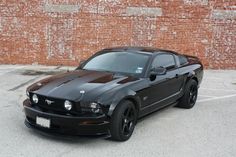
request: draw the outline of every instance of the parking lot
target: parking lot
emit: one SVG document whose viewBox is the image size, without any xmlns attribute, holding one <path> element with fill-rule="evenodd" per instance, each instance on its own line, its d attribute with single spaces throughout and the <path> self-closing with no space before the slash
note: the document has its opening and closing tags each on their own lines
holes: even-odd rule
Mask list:
<svg viewBox="0 0 236 157">
<path fill-rule="evenodd" d="M 59 157 L 72 157 L 76 156 L 83 157 L 97 157 L 102 156 L 119 157 L 123 156 L 148 157 L 205 157 L 236 157 L 236 71 L 230 70 L 206 70 L 204 74 L 204 79 L 199 90 L 199 95 L 197 103 L 194 108 L 189 110 L 172 107 L 152 114 L 140 120 L 136 127 L 131 139 L 126 142 L 116 142 L 100 138 L 82 137 L 78 137 L 71 139 L 47 136 L 27 128 L 24 124 L 24 116 L 22 102 L 25 97 L 25 88 L 32 83 L 49 75 L 59 72 L 73 69 L 73 67 L 56 67 L 16 65 L 0 65 L 0 93 L 1 97 L 0 104 L 0 157 L 17 157 L 21 156 L 40 157 L 44 156 Z"/>
</svg>

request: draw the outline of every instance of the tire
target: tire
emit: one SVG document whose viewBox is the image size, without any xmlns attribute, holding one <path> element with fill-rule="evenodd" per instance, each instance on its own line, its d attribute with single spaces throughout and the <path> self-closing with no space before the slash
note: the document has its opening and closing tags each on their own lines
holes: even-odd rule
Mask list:
<svg viewBox="0 0 236 157">
<path fill-rule="evenodd" d="M 137 120 L 137 112 L 134 105 L 131 101 L 130 101 L 127 100 L 123 101 L 119 104 L 118 105 L 114 112 L 112 116 L 111 123 L 110 127 L 111 139 L 117 141 L 124 141 L 128 140 L 131 136 L 135 127 Z"/>
<path fill-rule="evenodd" d="M 196 81 L 192 79 L 187 83 L 187 85 L 186 86 L 184 95 L 180 98 L 179 103 L 178 102 L 177 107 L 188 109 L 191 109 L 195 104 L 197 99 L 198 93 L 198 85 Z"/>
</svg>

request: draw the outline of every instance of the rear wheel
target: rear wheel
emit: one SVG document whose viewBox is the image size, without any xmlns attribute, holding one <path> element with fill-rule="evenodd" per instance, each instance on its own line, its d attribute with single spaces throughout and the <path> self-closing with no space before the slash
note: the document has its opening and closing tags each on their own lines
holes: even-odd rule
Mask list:
<svg viewBox="0 0 236 157">
<path fill-rule="evenodd" d="M 112 117 L 110 129 L 111 133 L 111 139 L 113 140 L 120 141 L 124 141 L 128 140 L 131 136 L 135 127 L 137 120 L 137 112 L 134 105 L 131 101 L 130 101 L 127 100 L 120 103 L 115 110 Z"/>
<path fill-rule="evenodd" d="M 187 83 L 184 95 L 181 97 L 179 102 L 177 106 L 177 107 L 189 109 L 193 107 L 195 104 L 197 99 L 198 93 L 198 85 L 196 81 L 192 79 L 193 80 L 191 80 Z"/>
</svg>

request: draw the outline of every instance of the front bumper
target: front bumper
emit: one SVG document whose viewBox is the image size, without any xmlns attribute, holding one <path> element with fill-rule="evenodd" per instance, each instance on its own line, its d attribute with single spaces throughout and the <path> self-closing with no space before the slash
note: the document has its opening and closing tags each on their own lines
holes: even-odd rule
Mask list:
<svg viewBox="0 0 236 157">
<path fill-rule="evenodd" d="M 36 129 L 49 133 L 53 133 L 69 135 L 104 135 L 109 134 L 109 121 L 107 117 L 103 114 L 103 115 L 96 116 L 82 117 L 66 115 L 62 115 L 51 113 L 43 112 L 34 108 L 30 106 L 30 104 L 29 100 L 25 100 L 23 103 L 26 117 L 25 122 L 26 126 L 35 128 Z M 50 128 L 45 128 L 40 126 L 36 124 L 36 117 L 42 117 L 48 119 L 51 121 Z"/>
</svg>

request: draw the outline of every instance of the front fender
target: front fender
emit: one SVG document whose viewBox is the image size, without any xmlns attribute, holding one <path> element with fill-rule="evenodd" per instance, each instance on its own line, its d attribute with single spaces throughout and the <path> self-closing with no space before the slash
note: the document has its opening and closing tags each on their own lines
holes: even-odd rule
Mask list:
<svg viewBox="0 0 236 157">
<path fill-rule="evenodd" d="M 110 103 L 106 105 L 109 105 L 109 109 L 107 113 L 108 116 L 112 116 L 113 113 L 115 109 L 121 101 L 126 100 L 124 99 L 128 99 L 134 101 L 137 108 L 139 109 L 141 104 L 141 101 L 139 97 L 137 96 L 135 91 L 131 90 L 124 90 L 117 92 L 113 94 L 113 95 L 109 97 L 111 98 L 106 97 L 111 101 L 109 102 L 104 100 L 106 99 L 101 100 L 103 99 L 101 99 L 97 102 L 102 104 L 106 103 Z"/>
</svg>

